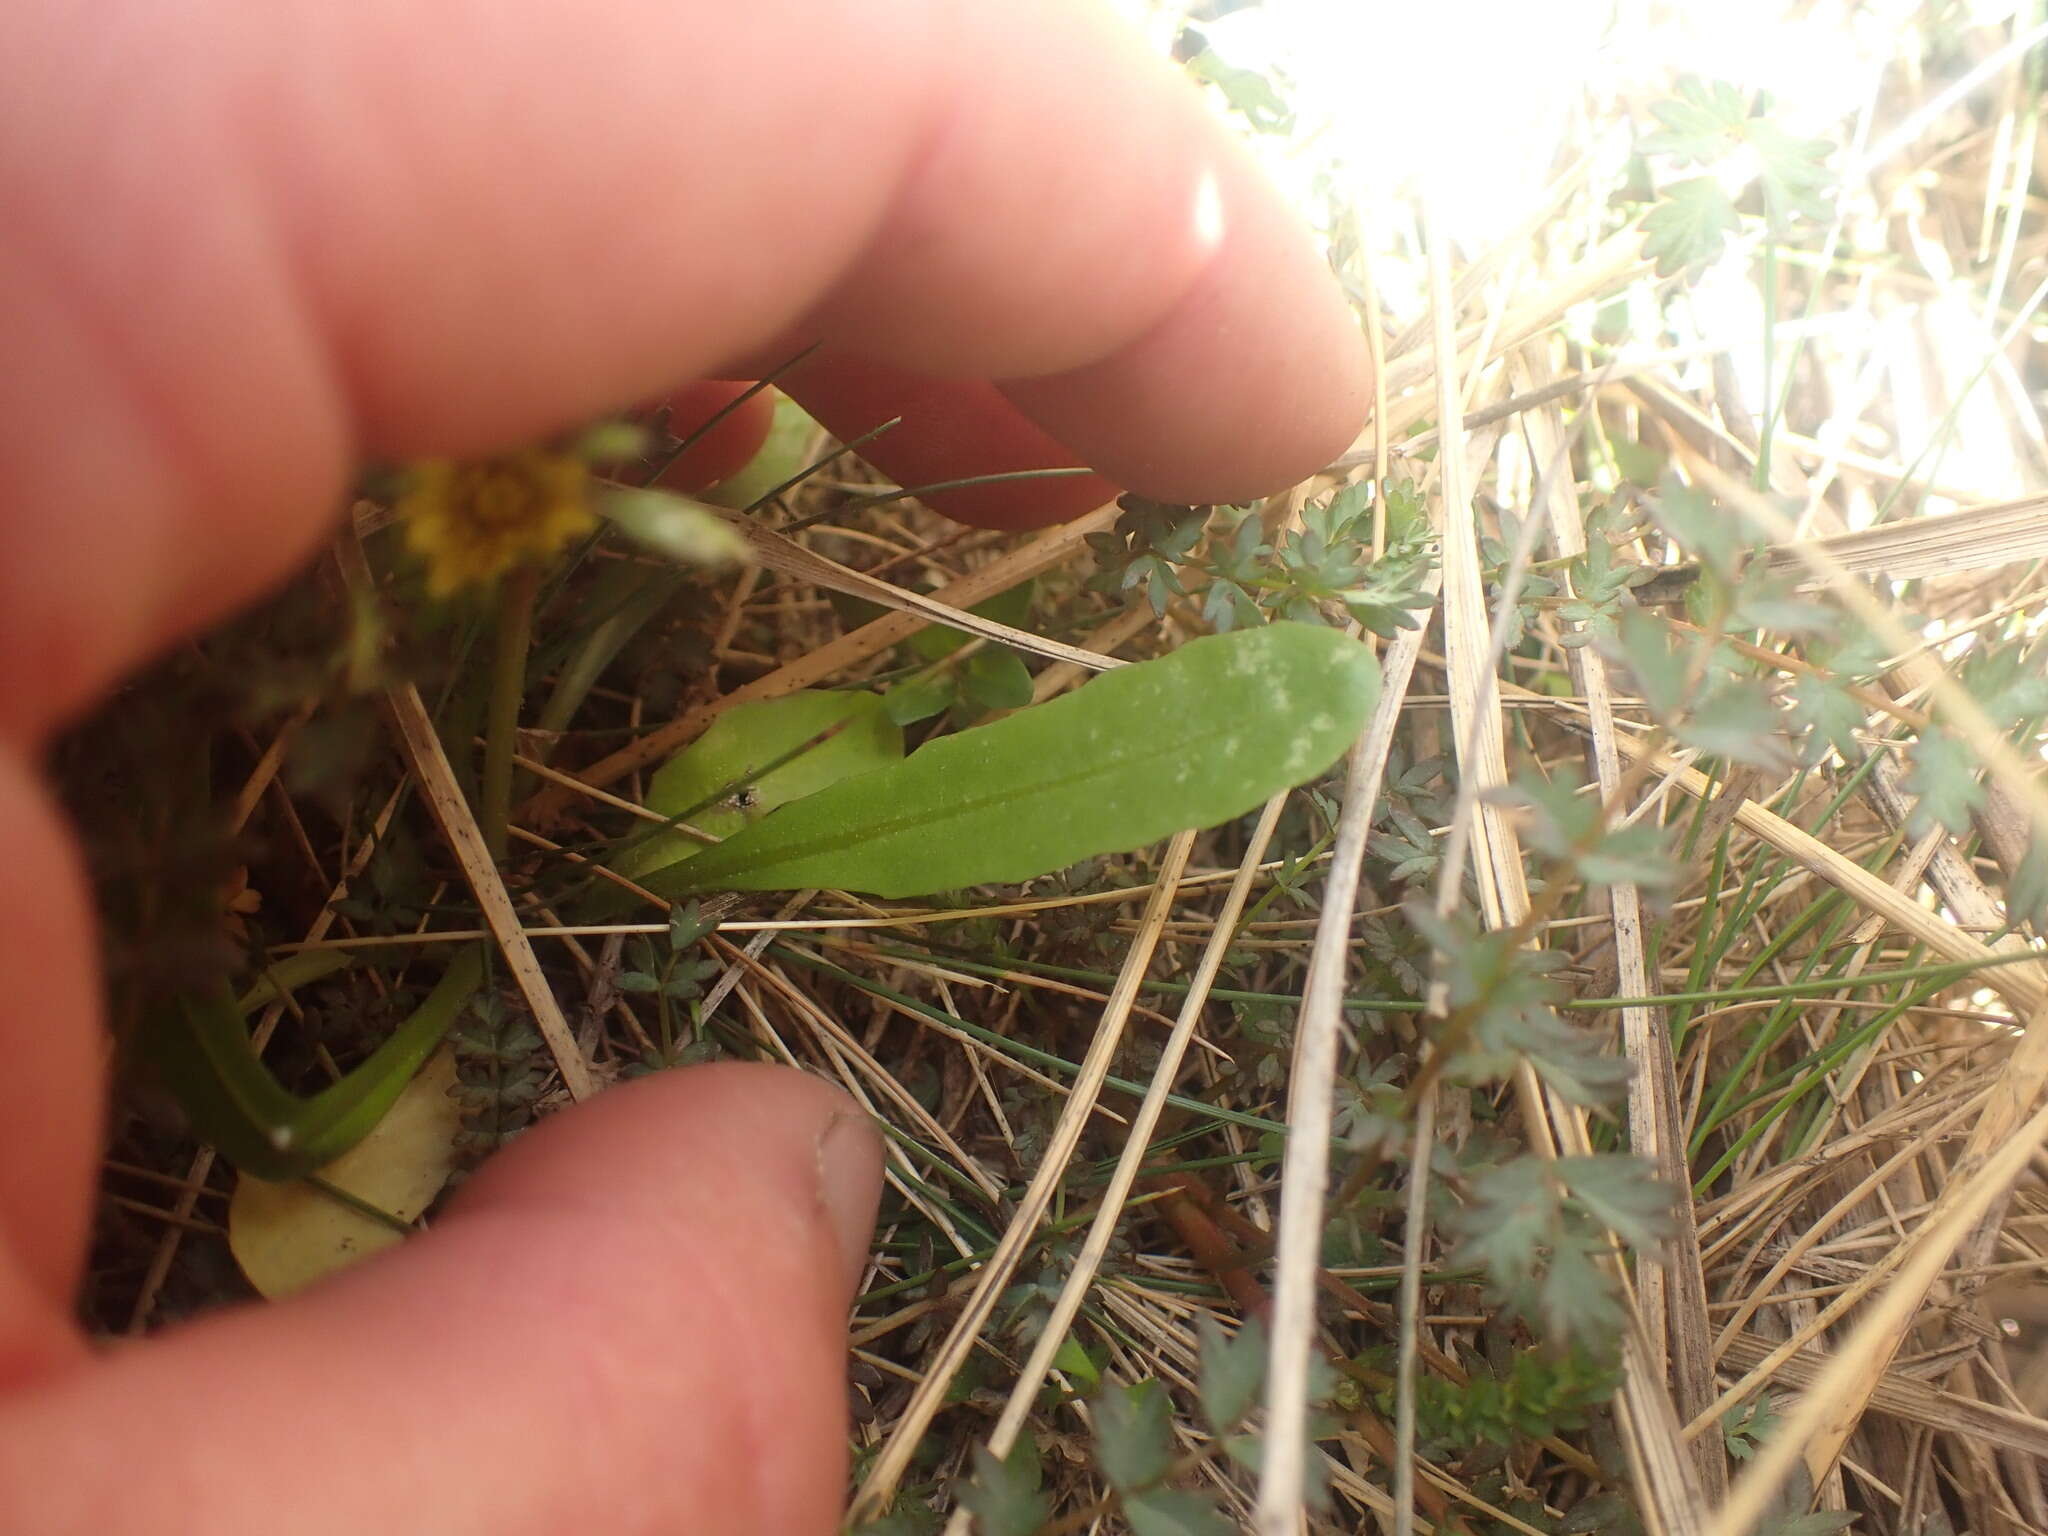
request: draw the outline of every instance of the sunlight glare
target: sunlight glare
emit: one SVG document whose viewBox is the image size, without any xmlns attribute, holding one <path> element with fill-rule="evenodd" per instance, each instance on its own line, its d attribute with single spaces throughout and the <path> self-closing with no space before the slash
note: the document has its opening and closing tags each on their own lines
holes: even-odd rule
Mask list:
<svg viewBox="0 0 2048 1536">
<path fill-rule="evenodd" d="M 1690 73 L 1772 93 L 1775 113 L 1795 133 L 1833 129 L 1862 106 L 1913 19 L 1908 0 L 1848 6 L 1826 1 L 1794 17 L 1783 0 L 1724 0 L 1714 5 L 1567 0 L 1536 7 L 1514 0 L 1452 0 L 1428 6 L 1381 5 L 1352 0 L 1268 0 L 1201 24 L 1217 49 L 1237 66 L 1283 74 L 1301 122 L 1291 145 L 1278 146 L 1276 172 L 1307 200 L 1314 161 L 1333 164 L 1347 194 L 1369 208 L 1414 191 L 1426 175 L 1451 234 L 1470 251 L 1483 248 L 1535 213 L 1588 107 L 1664 96 L 1674 75 Z M 1617 140 L 1598 147 L 1603 158 L 1626 154 L 1630 146 Z"/>
</svg>

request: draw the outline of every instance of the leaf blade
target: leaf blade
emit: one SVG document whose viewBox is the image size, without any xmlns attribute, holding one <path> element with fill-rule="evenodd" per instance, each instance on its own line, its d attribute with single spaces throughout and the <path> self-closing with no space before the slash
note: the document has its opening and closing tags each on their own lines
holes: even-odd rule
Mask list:
<svg viewBox="0 0 2048 1536">
<path fill-rule="evenodd" d="M 1166 658 L 1105 673 L 1075 693 L 929 744 L 901 763 L 847 780 L 779 810 L 737 836 L 643 882 L 671 899 L 707 889 L 791 889 L 816 886 L 900 897 L 981 884 L 1018 882 L 1095 855 L 1143 846 L 1191 827 L 1220 824 L 1326 769 L 1356 737 L 1378 696 L 1378 669 L 1370 650 L 1334 629 L 1278 624 L 1190 642 Z"/>
</svg>

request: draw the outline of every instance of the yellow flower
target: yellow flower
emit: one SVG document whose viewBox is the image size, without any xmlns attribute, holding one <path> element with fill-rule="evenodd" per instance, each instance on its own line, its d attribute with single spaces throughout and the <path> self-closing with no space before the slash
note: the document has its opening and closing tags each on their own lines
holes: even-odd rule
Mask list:
<svg viewBox="0 0 2048 1536">
<path fill-rule="evenodd" d="M 597 524 L 589 503 L 589 474 L 585 459 L 566 453 L 526 449 L 490 458 L 462 463 L 430 459 L 410 466 L 398 509 L 405 522 L 407 547 L 426 563 L 429 595 L 440 599 L 467 585 L 490 584 L 521 563 L 543 560 Z"/>
</svg>

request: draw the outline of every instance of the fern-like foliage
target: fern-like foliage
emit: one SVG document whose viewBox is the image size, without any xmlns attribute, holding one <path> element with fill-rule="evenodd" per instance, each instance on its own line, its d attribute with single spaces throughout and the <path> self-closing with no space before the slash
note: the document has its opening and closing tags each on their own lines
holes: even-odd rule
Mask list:
<svg viewBox="0 0 2048 1536">
<path fill-rule="evenodd" d="M 457 1084 L 451 1091 L 461 1107 L 462 1127 L 457 1136 L 458 1159 L 472 1168 L 530 1126 L 545 1077 L 543 1042 L 524 1007 L 487 990 L 471 1006 L 467 1022 L 450 1039 L 456 1059 Z"/>
</svg>

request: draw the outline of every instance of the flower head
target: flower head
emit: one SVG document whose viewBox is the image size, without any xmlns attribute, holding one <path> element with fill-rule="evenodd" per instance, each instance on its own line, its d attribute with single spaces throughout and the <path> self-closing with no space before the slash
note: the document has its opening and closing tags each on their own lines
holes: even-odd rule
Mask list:
<svg viewBox="0 0 2048 1536">
<path fill-rule="evenodd" d="M 542 560 L 594 527 L 587 461 L 575 454 L 541 449 L 524 449 L 490 458 L 460 462 L 430 459 L 410 466 L 398 509 L 405 522 L 407 546 L 426 563 L 429 595 L 443 598 L 466 586 L 492 583 L 519 564 Z"/>
</svg>

